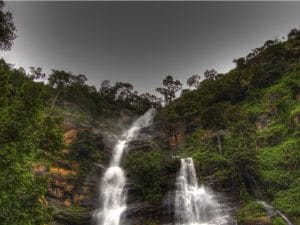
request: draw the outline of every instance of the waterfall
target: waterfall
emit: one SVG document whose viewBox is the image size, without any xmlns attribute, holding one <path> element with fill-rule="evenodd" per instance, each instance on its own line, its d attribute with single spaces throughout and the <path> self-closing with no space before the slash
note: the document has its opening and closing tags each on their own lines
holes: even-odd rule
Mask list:
<svg viewBox="0 0 300 225">
<path fill-rule="evenodd" d="M 192 158 L 185 158 L 181 160 L 181 167 L 178 175 L 176 181 L 175 208 L 175 225 L 189 225 L 212 224 L 210 225 L 227 224 L 229 215 L 223 215 L 222 210 L 216 199 L 216 196 L 208 191 L 203 185 L 199 186 L 197 180 L 195 169 Z"/>
<path fill-rule="evenodd" d="M 126 148 L 128 143 L 136 138 L 141 128 L 149 126 L 152 122 L 156 112 L 155 108 L 151 108 L 142 116 L 137 119 L 133 124 L 121 137 L 118 141 L 113 150 L 112 158 L 109 166 L 105 172 L 102 178 L 100 188 L 100 195 L 99 202 L 102 202 L 101 207 L 94 212 L 93 216 L 93 220 L 96 225 L 119 225 L 121 216 L 126 209 L 126 194 L 124 190 L 124 187 L 126 183 L 126 178 L 123 170 L 120 166 L 124 152 Z"/>
</svg>

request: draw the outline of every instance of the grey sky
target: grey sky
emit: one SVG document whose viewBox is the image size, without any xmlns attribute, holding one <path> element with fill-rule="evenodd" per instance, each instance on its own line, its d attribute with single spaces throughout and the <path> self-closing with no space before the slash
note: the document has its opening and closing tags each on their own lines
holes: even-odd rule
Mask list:
<svg viewBox="0 0 300 225">
<path fill-rule="evenodd" d="M 223 73 L 233 67 L 232 59 L 248 54 L 251 49 L 261 46 L 268 39 L 285 36 L 291 28 L 300 26 L 300 2 L 7 2 L 7 7 L 13 14 L 14 20 L 18 30 L 18 37 L 11 51 L 0 54 L 9 62 L 27 68 L 31 66 L 39 66 L 48 72 L 52 69 L 59 69 L 87 75 L 89 82 L 98 88 L 102 80 L 123 81 L 130 82 L 141 92 L 153 92 L 156 87 L 161 86 L 162 79 L 169 74 L 185 83 L 186 79 L 194 74 L 202 74 L 207 69 L 215 69 Z"/>
</svg>

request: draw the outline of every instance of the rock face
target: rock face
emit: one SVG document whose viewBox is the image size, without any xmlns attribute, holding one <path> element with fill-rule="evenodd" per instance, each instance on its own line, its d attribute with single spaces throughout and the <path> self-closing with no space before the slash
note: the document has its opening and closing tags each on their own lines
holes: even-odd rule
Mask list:
<svg viewBox="0 0 300 225">
<path fill-rule="evenodd" d="M 134 116 L 131 111 L 123 111 L 117 116 L 121 118 L 114 120 L 112 118 L 105 120 L 86 120 L 82 121 L 71 115 L 65 115 L 64 122 L 64 141 L 66 146 L 62 151 L 58 159 L 47 168 L 41 164 L 36 164 L 32 169 L 36 175 L 45 174 L 49 175 L 50 180 L 45 202 L 53 209 L 53 218 L 52 225 L 79 225 L 92 224 L 92 213 L 96 206 L 98 190 L 98 183 L 105 167 L 100 163 L 106 163 L 111 156 L 111 151 L 116 142 L 116 137 L 127 124 L 131 123 Z M 92 143 L 99 151 L 98 158 L 90 161 L 87 169 L 86 164 L 82 158 L 74 158 L 71 146 L 76 142 L 80 132 L 87 131 L 91 132 L 93 136 Z"/>
<path fill-rule="evenodd" d="M 176 123 L 165 124 L 161 123 L 154 123 L 152 127 L 154 135 L 153 139 L 157 140 L 162 141 L 169 146 L 174 149 L 178 148 L 184 141 L 185 139 L 185 132 L 186 132 L 184 124 L 178 122 Z"/>
<path fill-rule="evenodd" d="M 175 202 L 174 195 L 175 197 L 174 188 L 175 190 L 176 172 L 173 177 L 170 177 L 170 182 L 174 184 L 174 186 L 169 188 L 169 192 L 165 193 L 161 202 L 155 204 L 147 202 L 140 202 L 133 194 L 133 190 L 129 181 L 127 189 L 128 194 L 127 205 L 127 209 L 123 216 L 123 220 L 121 224 L 126 225 L 138 225 L 153 224 L 158 225 L 175 224 L 174 218 Z M 157 144 L 156 139 L 162 140 L 166 140 L 166 143 L 170 145 L 171 148 L 176 148 L 176 146 L 181 144 L 185 135 L 182 135 L 182 140 L 177 137 L 178 142 L 174 145 L 172 145 L 172 140 L 174 140 L 174 133 L 170 132 L 159 124 L 154 124 L 154 125 L 142 131 L 137 141 L 129 142 L 129 152 L 136 151 L 151 151 L 155 149 Z M 235 217 L 236 210 L 239 206 L 237 199 L 232 190 L 225 190 L 218 187 L 219 191 L 217 197 L 218 201 L 222 203 L 222 209 L 227 216 L 228 214 L 232 221 L 230 219 L 230 224 L 236 224 Z M 183 134 L 184 132 L 183 128 L 181 127 L 178 132 Z M 172 160 L 176 160 L 175 156 Z M 214 187 L 212 183 L 210 186 Z"/>
<path fill-rule="evenodd" d="M 91 170 L 84 174 L 83 175 L 80 169 L 81 165 L 79 161 L 71 160 L 69 156 L 72 151 L 69 147 L 62 150 L 62 155 L 60 160 L 54 162 L 50 167 L 48 172 L 50 179 L 47 195 L 47 201 L 53 210 L 53 225 L 91 224 L 91 213 L 94 203 L 95 194 L 97 193 L 97 184 L 98 176 L 101 175 L 103 167 L 101 164 L 90 162 L 92 163 Z M 77 134 L 80 129 L 87 129 L 85 128 L 73 128 L 66 131 L 64 135 L 64 140 L 67 146 L 75 142 L 77 138 Z M 36 173 L 40 173 L 44 171 L 43 166 L 37 165 L 32 169 Z M 102 140 L 96 138 L 94 142 L 98 142 Z"/>
<path fill-rule="evenodd" d="M 92 168 L 83 175 L 80 171 L 80 162 L 69 160 L 61 160 L 54 163 L 50 166 L 49 171 L 51 180 L 48 191 L 47 198 L 47 202 L 53 209 L 54 219 L 52 225 L 83 225 L 92 224 L 92 216 L 93 210 L 97 208 L 98 200 L 98 183 L 101 179 L 102 173 L 105 168 L 102 164 L 92 162 Z M 129 180 L 127 187 L 128 194 L 127 205 L 127 209 L 122 218 L 122 225 L 140 225 L 153 224 L 157 225 L 170 224 L 174 224 L 174 187 L 167 188 L 171 191 L 165 193 L 162 201 L 155 204 L 147 202 L 141 202 L 134 196 L 132 187 Z M 182 124 L 176 123 L 171 126 L 166 126 L 155 122 L 152 126 L 142 129 L 137 139 L 128 144 L 128 153 L 135 151 L 151 151 L 161 147 L 160 145 L 164 145 L 174 150 L 180 146 L 184 141 L 185 137 L 185 128 Z M 109 132 L 104 128 L 105 124 L 99 124 L 99 126 L 90 128 L 96 136 L 94 140 L 97 145 L 103 145 L 102 151 L 105 155 L 107 162 L 111 156 L 111 150 L 116 142 L 116 137 L 113 132 Z M 73 127 L 64 134 L 66 144 L 71 145 L 76 140 L 79 129 L 89 129 L 87 128 Z M 233 195 L 225 194 L 226 197 L 220 195 L 224 204 L 231 213 L 235 212 L 236 205 L 238 205 Z M 38 173 L 44 173 L 44 167 L 39 165 L 32 169 Z M 68 147 L 63 150 L 63 154 L 68 158 L 72 150 Z M 170 179 L 170 182 L 175 184 L 176 176 L 176 170 Z M 129 120 L 124 114 L 122 120 L 127 121 Z"/>
<path fill-rule="evenodd" d="M 47 199 L 50 204 L 50 207 L 54 207 L 54 221 L 60 224 L 68 225 L 75 224 L 90 224 L 90 213 L 93 207 L 94 203 L 95 193 L 97 193 L 97 178 L 102 171 L 101 165 L 95 164 L 92 170 L 86 175 L 84 179 L 78 179 L 78 172 L 74 166 L 70 165 L 67 169 L 66 166 L 54 167 L 50 168 L 50 172 L 51 180 L 50 186 L 48 190 Z"/>
<path fill-rule="evenodd" d="M 168 212 L 163 206 L 164 205 L 153 205 L 146 202 L 142 203 L 133 204 L 129 205 L 127 210 L 124 214 L 124 225 L 128 225 L 133 224 L 138 225 L 142 225 L 146 224 L 150 222 L 153 222 L 158 225 L 159 224 L 168 224 L 173 222 L 172 217 Z"/>
</svg>

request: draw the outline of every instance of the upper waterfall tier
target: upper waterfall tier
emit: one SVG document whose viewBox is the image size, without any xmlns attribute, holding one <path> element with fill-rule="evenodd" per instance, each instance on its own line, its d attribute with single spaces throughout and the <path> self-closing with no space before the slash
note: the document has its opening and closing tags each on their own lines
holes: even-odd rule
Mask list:
<svg viewBox="0 0 300 225">
<path fill-rule="evenodd" d="M 100 190 L 100 197 L 99 202 L 102 202 L 102 206 L 94 212 L 94 220 L 97 225 L 119 225 L 121 216 L 126 209 L 126 194 L 124 191 L 124 187 L 126 183 L 126 178 L 123 170 L 120 166 L 124 152 L 127 146 L 127 143 L 133 140 L 138 136 L 140 129 L 149 126 L 152 122 L 155 115 L 156 111 L 155 109 L 151 108 L 142 116 L 137 119 L 129 129 L 125 132 L 118 141 L 113 150 L 113 155 L 110 164 L 109 168 L 107 168 L 101 181 Z"/>
</svg>

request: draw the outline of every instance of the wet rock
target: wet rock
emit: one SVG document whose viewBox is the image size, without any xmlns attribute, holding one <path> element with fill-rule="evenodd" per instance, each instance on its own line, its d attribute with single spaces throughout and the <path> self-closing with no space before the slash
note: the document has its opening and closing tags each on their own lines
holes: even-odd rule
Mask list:
<svg viewBox="0 0 300 225">
<path fill-rule="evenodd" d="M 146 221 L 156 221 L 158 225 L 159 224 L 166 224 L 170 222 L 168 217 L 164 214 L 164 210 L 162 206 L 163 205 L 153 205 L 146 202 L 142 203 L 140 203 L 128 205 L 128 207 L 126 211 L 123 216 L 124 223 L 126 224 L 144 225 Z"/>
<path fill-rule="evenodd" d="M 55 221 L 53 224 L 54 225 L 87 225 L 91 224 L 91 216 L 89 212 L 81 210 L 67 209 L 63 208 L 55 207 L 53 211 L 55 211 L 53 213 Z"/>
<path fill-rule="evenodd" d="M 132 140 L 129 144 L 128 142 L 128 149 L 129 151 L 136 150 L 134 151 L 143 150 L 141 151 L 150 150 L 153 148 L 154 144 L 152 141 L 146 140 L 137 140 L 133 141 Z"/>
<path fill-rule="evenodd" d="M 246 219 L 245 219 L 242 221 L 241 222 L 242 225 L 267 225 L 271 224 L 272 221 L 271 220 L 268 216 L 261 216 L 261 217 Z"/>
</svg>

